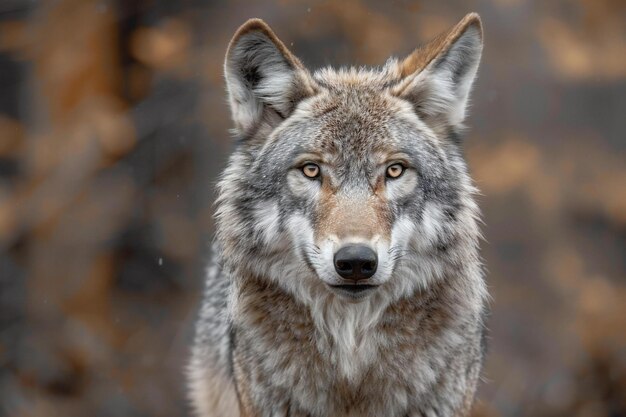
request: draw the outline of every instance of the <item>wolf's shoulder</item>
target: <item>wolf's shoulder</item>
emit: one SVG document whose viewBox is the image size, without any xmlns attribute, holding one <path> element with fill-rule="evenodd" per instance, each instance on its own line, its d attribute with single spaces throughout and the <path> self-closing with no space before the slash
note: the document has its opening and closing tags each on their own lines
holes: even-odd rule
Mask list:
<svg viewBox="0 0 626 417">
<path fill-rule="evenodd" d="M 230 280 L 222 262 L 221 250 L 218 244 L 214 244 L 211 250 L 211 259 L 209 265 L 206 269 L 204 288 L 199 315 L 196 325 L 193 357 L 202 362 L 209 361 L 221 367 L 227 366 L 229 361 L 229 337 L 231 326 L 231 318 L 229 314 L 228 300 L 230 293 Z"/>
</svg>

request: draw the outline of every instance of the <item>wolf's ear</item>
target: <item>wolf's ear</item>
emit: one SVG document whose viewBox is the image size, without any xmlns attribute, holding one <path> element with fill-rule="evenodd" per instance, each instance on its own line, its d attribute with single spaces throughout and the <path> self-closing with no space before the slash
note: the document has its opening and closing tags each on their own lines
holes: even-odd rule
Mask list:
<svg viewBox="0 0 626 417">
<path fill-rule="evenodd" d="M 315 93 L 314 82 L 308 72 L 296 57 L 281 42 L 266 23 L 259 19 L 250 19 L 238 29 L 230 43 L 226 56 L 224 67 L 227 88 L 232 115 L 238 133 L 244 134 L 263 121 L 274 124 L 288 117 L 299 101 Z"/>
<path fill-rule="evenodd" d="M 452 28 L 440 35 L 424 46 L 416 50 L 398 65 L 402 81 L 392 89 L 393 93 L 411 102 L 419 116 L 426 122 L 436 128 L 445 126 L 460 127 L 465 117 L 469 94 L 478 69 L 483 46 L 482 27 L 480 17 L 474 13 L 470 13 Z"/>
</svg>

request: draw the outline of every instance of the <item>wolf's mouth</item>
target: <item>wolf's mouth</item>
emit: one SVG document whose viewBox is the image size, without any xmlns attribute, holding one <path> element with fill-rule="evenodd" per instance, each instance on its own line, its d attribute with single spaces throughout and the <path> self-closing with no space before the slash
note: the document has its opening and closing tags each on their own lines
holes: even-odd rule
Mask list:
<svg viewBox="0 0 626 417">
<path fill-rule="evenodd" d="M 337 288 L 351 292 L 357 293 L 368 290 L 368 289 L 372 289 L 377 287 L 376 285 L 354 284 L 347 284 L 343 285 L 333 285 L 334 288 Z"/>
<path fill-rule="evenodd" d="M 350 298 L 357 299 L 361 298 L 372 291 L 378 287 L 377 285 L 361 284 L 343 284 L 341 285 L 331 285 L 330 287 L 337 292 Z"/>
</svg>

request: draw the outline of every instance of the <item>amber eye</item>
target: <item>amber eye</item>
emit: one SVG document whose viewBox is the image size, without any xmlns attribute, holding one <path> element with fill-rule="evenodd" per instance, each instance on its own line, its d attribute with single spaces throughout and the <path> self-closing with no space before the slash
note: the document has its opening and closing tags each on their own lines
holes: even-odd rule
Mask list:
<svg viewBox="0 0 626 417">
<path fill-rule="evenodd" d="M 395 179 L 400 177 L 404 172 L 405 171 L 405 167 L 399 163 L 395 163 L 387 167 L 386 173 L 386 177 L 390 179 Z"/>
<path fill-rule="evenodd" d="M 313 163 L 307 163 L 302 167 L 302 171 L 303 173 L 307 178 L 314 179 L 318 178 L 320 174 L 320 167 L 317 165 Z"/>
</svg>

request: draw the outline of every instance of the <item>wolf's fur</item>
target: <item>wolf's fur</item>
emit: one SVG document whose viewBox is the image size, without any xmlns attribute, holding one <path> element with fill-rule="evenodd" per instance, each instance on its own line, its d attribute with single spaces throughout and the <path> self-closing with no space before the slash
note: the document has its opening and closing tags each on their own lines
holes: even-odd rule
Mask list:
<svg viewBox="0 0 626 417">
<path fill-rule="evenodd" d="M 381 69 L 323 69 L 311 75 L 261 20 L 251 20 L 240 28 L 231 42 L 226 56 L 225 73 L 238 143 L 219 184 L 215 259 L 207 275 L 206 290 L 189 369 L 191 398 L 198 416 L 300 417 L 465 416 L 469 413 L 481 367 L 486 289 L 478 253 L 478 210 L 473 197 L 475 192 L 460 150 L 459 136 L 482 49 L 482 29 L 479 16 L 470 13 L 458 24 L 402 61 L 392 59 Z M 343 244 L 358 242 L 368 245 L 378 253 L 378 269 L 370 281 L 380 286 L 361 299 L 348 299 L 330 288 L 343 281 L 333 268 L 333 254 Z M 321 167 L 321 179 L 306 178 L 298 168 L 311 159 Z M 408 168 L 398 179 L 385 179 L 385 168 L 400 160 Z"/>
</svg>

